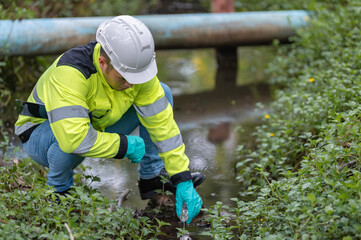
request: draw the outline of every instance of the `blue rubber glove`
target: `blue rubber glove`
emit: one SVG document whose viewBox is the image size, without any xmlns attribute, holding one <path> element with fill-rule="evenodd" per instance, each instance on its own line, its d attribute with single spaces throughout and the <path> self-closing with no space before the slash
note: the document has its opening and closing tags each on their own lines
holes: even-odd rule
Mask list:
<svg viewBox="0 0 361 240">
<path fill-rule="evenodd" d="M 141 138 L 137 136 L 131 135 L 126 135 L 128 142 L 128 146 L 126 154 L 125 153 L 124 157 L 128 157 L 129 160 L 130 158 L 131 163 L 140 163 L 142 158 L 144 157 L 145 151 L 145 147 L 144 140 Z"/>
<path fill-rule="evenodd" d="M 188 218 L 187 223 L 189 224 L 195 216 L 197 216 L 199 213 L 203 203 L 201 198 L 194 188 L 192 180 L 187 181 L 179 183 L 176 187 L 176 209 L 177 215 L 179 218 L 182 210 L 183 204 L 184 203 L 186 203 L 188 211 Z"/>
</svg>

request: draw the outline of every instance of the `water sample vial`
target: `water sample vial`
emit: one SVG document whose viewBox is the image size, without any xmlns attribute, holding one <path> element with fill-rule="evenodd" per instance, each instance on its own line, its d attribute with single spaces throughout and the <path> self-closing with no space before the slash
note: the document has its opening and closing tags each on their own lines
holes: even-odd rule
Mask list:
<svg viewBox="0 0 361 240">
<path fill-rule="evenodd" d="M 181 240 L 192 240 L 192 238 L 187 234 L 183 235 L 180 239 Z"/>
<path fill-rule="evenodd" d="M 182 210 L 180 216 L 181 217 L 179 217 L 182 222 L 186 222 L 188 219 L 188 211 L 186 203 L 183 203 Z"/>
</svg>

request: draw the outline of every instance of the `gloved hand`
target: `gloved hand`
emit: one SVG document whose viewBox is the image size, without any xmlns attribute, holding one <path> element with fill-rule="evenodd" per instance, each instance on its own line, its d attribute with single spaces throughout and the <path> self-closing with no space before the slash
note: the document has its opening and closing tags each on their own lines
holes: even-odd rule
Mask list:
<svg viewBox="0 0 361 240">
<path fill-rule="evenodd" d="M 130 159 L 131 163 L 140 163 L 141 159 L 144 157 L 145 151 L 145 147 L 144 140 L 141 138 L 137 136 L 131 135 L 126 135 L 128 142 L 128 146 L 126 154 L 125 153 L 124 157 L 128 157 Z"/>
<path fill-rule="evenodd" d="M 183 204 L 184 203 L 186 203 L 188 211 L 188 218 L 187 223 L 189 224 L 195 216 L 197 216 L 199 213 L 203 203 L 202 200 L 194 188 L 192 181 L 193 180 L 189 180 L 189 181 L 179 183 L 176 187 L 176 209 L 177 215 L 179 218 L 182 210 Z"/>
</svg>

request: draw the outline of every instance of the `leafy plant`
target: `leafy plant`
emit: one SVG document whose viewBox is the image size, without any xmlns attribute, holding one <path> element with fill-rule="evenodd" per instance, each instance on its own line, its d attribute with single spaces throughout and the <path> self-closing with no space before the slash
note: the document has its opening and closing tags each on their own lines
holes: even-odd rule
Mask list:
<svg viewBox="0 0 361 240">
<path fill-rule="evenodd" d="M 258 126 L 255 133 L 257 149 L 239 148 L 238 179 L 249 189 L 241 194 L 242 198 L 252 201 L 237 200 L 237 218 L 236 223 L 240 230 L 239 239 L 344 239 L 359 238 L 361 233 L 358 221 L 360 214 L 360 160 L 360 113 L 359 101 L 361 64 L 360 39 L 360 2 L 351 1 L 304 1 L 300 6 L 315 11 L 307 28 L 299 30 L 298 36 L 293 38 L 294 44 L 287 46 L 280 46 L 278 55 L 270 65 L 268 70 L 272 77 L 271 82 L 281 88 L 276 91 L 270 110 L 265 111 L 262 125 Z M 275 1 L 273 7 L 285 1 Z M 300 3 L 293 0 L 294 6 Z"/>
<path fill-rule="evenodd" d="M 102 238 L 119 239 L 125 238 L 134 239 L 157 239 L 157 236 L 162 234 L 160 228 L 167 223 L 157 220 L 157 224 L 153 224 L 147 217 L 141 217 L 137 218 L 133 216 L 133 210 L 126 208 L 117 208 L 110 211 L 110 206 L 115 203 L 104 197 L 96 190 L 91 189 L 84 185 L 75 187 L 71 190 L 69 195 L 62 196 L 54 193 L 53 189 L 45 188 L 45 180 L 35 175 L 37 167 L 27 159 L 17 164 L 13 163 L 8 159 L 4 166 L 0 168 L 0 206 L 2 214 L 0 220 L 0 236 L 10 239 L 27 239 L 31 238 L 42 239 L 62 239 L 67 238 L 71 235 L 76 239 L 98 239 Z"/>
</svg>

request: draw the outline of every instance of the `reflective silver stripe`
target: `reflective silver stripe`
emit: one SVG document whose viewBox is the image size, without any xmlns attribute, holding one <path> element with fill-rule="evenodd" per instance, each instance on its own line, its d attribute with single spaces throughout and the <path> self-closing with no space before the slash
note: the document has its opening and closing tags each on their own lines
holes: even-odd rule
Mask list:
<svg viewBox="0 0 361 240">
<path fill-rule="evenodd" d="M 49 120 L 50 123 L 53 123 L 60 120 L 68 118 L 89 118 L 89 110 L 81 106 L 67 106 L 56 109 L 52 110 L 53 111 L 48 112 Z"/>
<path fill-rule="evenodd" d="M 150 117 L 155 115 L 161 112 L 166 109 L 169 103 L 168 99 L 165 96 L 163 97 L 152 104 L 144 106 L 139 106 L 133 105 L 136 110 L 141 117 Z"/>
<path fill-rule="evenodd" d="M 26 122 L 24 125 L 20 126 L 15 126 L 15 134 L 18 136 L 27 130 L 36 125 L 38 125 L 41 123 L 36 123 Z"/>
<path fill-rule="evenodd" d="M 36 103 L 40 104 L 45 105 L 41 100 L 38 95 L 37 92 L 37 84 L 36 84 L 33 90 L 33 97 Z"/>
<path fill-rule="evenodd" d="M 162 153 L 170 151 L 182 145 L 183 143 L 181 134 L 179 134 L 175 136 L 166 140 L 160 141 L 161 142 L 156 142 L 154 143 L 159 153 Z"/>
<path fill-rule="evenodd" d="M 86 136 L 82 142 L 78 147 L 73 153 L 79 155 L 81 155 L 89 151 L 94 144 L 97 138 L 97 132 L 94 128 L 90 127 Z"/>
</svg>

